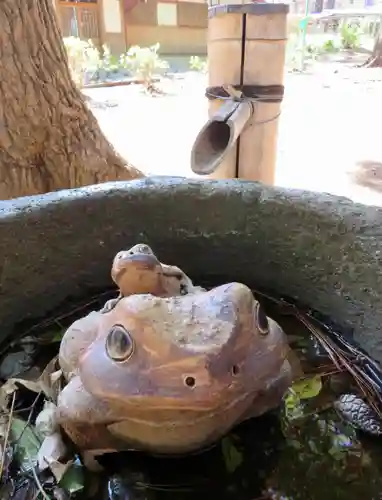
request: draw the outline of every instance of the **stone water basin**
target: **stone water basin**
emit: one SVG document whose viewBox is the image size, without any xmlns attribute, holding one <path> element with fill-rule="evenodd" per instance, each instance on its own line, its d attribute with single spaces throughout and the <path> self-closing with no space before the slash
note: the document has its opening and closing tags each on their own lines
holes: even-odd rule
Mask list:
<svg viewBox="0 0 382 500">
<path fill-rule="evenodd" d="M 209 283 L 215 285 L 232 281 L 241 281 L 255 290 L 264 290 L 277 296 L 287 297 L 317 311 L 334 323 L 344 336 L 357 342 L 379 362 L 382 358 L 382 343 L 380 331 L 380 247 L 382 214 L 381 209 L 354 204 L 345 198 L 265 187 L 255 183 L 240 181 L 194 181 L 177 178 L 151 178 L 129 183 L 115 183 L 5 202 L 0 205 L 0 246 L 2 269 L 0 313 L 3 345 L 40 319 L 48 316 L 67 302 L 79 302 L 110 287 L 110 260 L 117 251 L 139 241 L 149 243 L 161 257 L 161 261 L 177 263 L 198 284 Z M 176 460 L 136 455 L 127 461 L 128 466 L 122 474 L 125 485 L 121 486 L 120 476 L 114 479 L 114 493 L 108 492 L 109 498 L 159 498 L 171 494 L 180 499 L 214 491 L 225 497 L 290 499 L 357 498 L 362 491 L 366 498 L 380 499 L 381 484 L 377 472 L 381 457 L 377 442 L 361 444 L 353 430 L 346 427 L 329 411 L 328 415 L 312 412 L 312 416 L 297 424 L 286 423 L 278 414 L 269 414 L 238 427 L 215 448 L 201 455 Z M 295 335 L 295 327 L 284 325 L 286 334 Z M 326 482 L 316 480 L 325 474 Z"/>
</svg>

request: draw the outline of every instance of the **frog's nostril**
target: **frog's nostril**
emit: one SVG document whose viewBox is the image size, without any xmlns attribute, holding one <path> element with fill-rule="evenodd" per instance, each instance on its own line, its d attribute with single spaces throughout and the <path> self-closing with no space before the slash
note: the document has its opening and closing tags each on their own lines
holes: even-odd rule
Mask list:
<svg viewBox="0 0 382 500">
<path fill-rule="evenodd" d="M 184 381 L 185 385 L 191 388 L 194 387 L 196 382 L 194 377 L 190 376 L 187 376 Z"/>
</svg>

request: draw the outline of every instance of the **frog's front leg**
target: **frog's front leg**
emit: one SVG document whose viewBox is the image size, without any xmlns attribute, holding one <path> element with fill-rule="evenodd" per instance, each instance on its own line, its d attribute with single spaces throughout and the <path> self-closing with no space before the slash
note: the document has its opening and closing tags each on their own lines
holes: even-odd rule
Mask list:
<svg viewBox="0 0 382 500">
<path fill-rule="evenodd" d="M 79 376 L 74 376 L 61 392 L 58 398 L 57 409 L 57 418 L 58 422 L 69 437 L 78 448 L 83 451 L 92 450 L 96 450 L 100 453 L 98 454 L 115 451 L 121 448 L 121 443 L 108 432 L 107 428 L 107 424 L 114 422 L 115 410 L 112 409 L 109 404 L 96 398 L 86 391 Z"/>
</svg>

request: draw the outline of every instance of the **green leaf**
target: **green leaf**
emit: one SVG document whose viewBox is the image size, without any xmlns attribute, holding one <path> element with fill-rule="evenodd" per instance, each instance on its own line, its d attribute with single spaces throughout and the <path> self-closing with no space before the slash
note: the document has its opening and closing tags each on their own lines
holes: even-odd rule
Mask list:
<svg viewBox="0 0 382 500">
<path fill-rule="evenodd" d="M 300 399 L 298 395 L 294 391 L 291 387 L 288 392 L 284 398 L 285 412 L 285 418 L 288 420 L 293 420 L 302 417 L 303 413 Z"/>
<path fill-rule="evenodd" d="M 315 375 L 315 377 L 297 382 L 292 385 L 293 390 L 300 399 L 308 399 L 316 397 L 320 392 L 322 388 L 322 384 L 321 377 Z"/>
<path fill-rule="evenodd" d="M 83 468 L 81 465 L 74 463 L 66 472 L 63 476 L 59 483 L 59 486 L 66 490 L 70 495 L 75 493 L 84 489 L 84 485 L 85 479 Z"/>
<path fill-rule="evenodd" d="M 66 329 L 62 329 L 54 333 L 54 334 L 51 339 L 52 344 L 53 343 L 57 342 L 61 342 L 62 338 L 66 331 Z"/>
<path fill-rule="evenodd" d="M 37 455 L 42 443 L 42 438 L 36 430 L 24 421 L 15 417 L 12 421 L 10 432 L 10 437 L 11 443 L 15 448 L 15 456 L 20 466 L 26 469 L 30 469 L 30 461 L 34 461 L 37 460 Z"/>
<path fill-rule="evenodd" d="M 241 452 L 235 447 L 230 437 L 224 437 L 221 443 L 223 456 L 228 473 L 232 473 L 240 466 L 243 461 L 243 457 Z"/>
<path fill-rule="evenodd" d="M 335 460 L 339 461 L 343 459 L 344 457 L 344 452 L 341 450 L 340 450 L 334 446 L 328 450 L 328 452 Z"/>
<path fill-rule="evenodd" d="M 316 444 L 313 440 L 314 439 L 311 439 L 308 441 L 308 445 L 310 449 L 313 453 L 319 454 L 319 452 L 318 448 Z"/>
<path fill-rule="evenodd" d="M 372 464 L 372 460 L 368 452 L 364 451 L 363 452 L 361 456 L 361 466 L 364 467 L 370 467 Z"/>
<path fill-rule="evenodd" d="M 288 439 L 287 441 L 289 446 L 295 449 L 300 449 L 302 448 L 302 444 L 298 441 L 294 439 Z"/>
<path fill-rule="evenodd" d="M 297 406 L 300 404 L 300 399 L 298 395 L 292 390 L 289 390 L 284 400 L 286 408 L 289 410 L 293 410 Z"/>
</svg>

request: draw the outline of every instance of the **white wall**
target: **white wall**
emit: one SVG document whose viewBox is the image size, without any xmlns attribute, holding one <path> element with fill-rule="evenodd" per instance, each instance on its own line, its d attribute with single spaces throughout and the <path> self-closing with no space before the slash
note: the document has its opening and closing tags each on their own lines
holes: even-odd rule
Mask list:
<svg viewBox="0 0 382 500">
<path fill-rule="evenodd" d="M 102 5 L 103 3 L 103 14 L 105 31 L 108 33 L 122 33 L 122 20 L 120 6 L 120 0 L 103 0 Z"/>
</svg>

